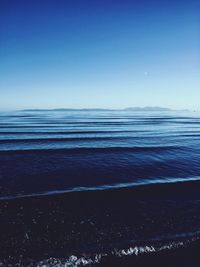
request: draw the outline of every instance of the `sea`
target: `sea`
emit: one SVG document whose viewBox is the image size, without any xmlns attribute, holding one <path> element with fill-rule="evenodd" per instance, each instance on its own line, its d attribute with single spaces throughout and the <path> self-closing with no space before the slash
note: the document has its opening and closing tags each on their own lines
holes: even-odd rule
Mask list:
<svg viewBox="0 0 200 267">
<path fill-rule="evenodd" d="M 200 228 L 200 113 L 187 111 L 84 110 L 21 110 L 23 111 L 0 112 L 0 267 L 26 267 L 127 266 L 186 266 L 190 267 L 199 266 L 196 260 L 200 260 L 199 250 Z"/>
</svg>

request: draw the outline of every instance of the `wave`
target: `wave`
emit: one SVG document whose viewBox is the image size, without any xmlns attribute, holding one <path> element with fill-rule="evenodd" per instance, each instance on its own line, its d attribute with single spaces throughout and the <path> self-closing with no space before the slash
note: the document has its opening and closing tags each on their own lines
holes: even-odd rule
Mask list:
<svg viewBox="0 0 200 267">
<path fill-rule="evenodd" d="M 139 136 L 98 136 L 94 137 L 92 136 L 70 137 L 61 136 L 61 137 L 55 136 L 57 137 L 48 137 L 44 135 L 44 137 L 37 137 L 38 133 L 32 133 L 30 134 L 34 136 L 31 138 L 27 138 L 27 133 L 25 138 L 18 138 L 14 137 L 10 138 L 0 138 L 0 143 L 4 144 L 6 143 L 10 144 L 15 143 L 24 143 L 45 142 L 59 142 L 66 141 L 64 142 L 71 141 L 115 141 L 133 140 L 137 139 L 139 141 L 143 140 L 147 140 L 147 139 L 151 141 L 157 139 L 158 137 L 161 138 L 168 138 L 172 139 L 174 136 L 176 139 L 177 135 L 175 134 L 167 135 L 161 136 L 163 135 L 153 136 L 146 136 L 148 135 L 137 137 Z M 181 138 L 194 137 L 199 138 L 200 134 L 181 134 L 183 135 L 179 135 L 179 139 Z M 77 134 L 84 134 L 86 133 L 79 132 L 74 133 Z M 69 135 L 75 134 L 71 132 L 68 132 L 68 136 Z M 50 134 L 57 135 L 59 134 L 57 133 L 53 133 Z M 113 132 L 109 134 L 113 134 L 117 132 Z M 90 135 L 93 132 L 89 132 Z M 100 132 L 96 132 L 97 135 Z M 104 132 L 108 134 L 110 132 Z M 60 134 L 66 134 L 64 133 L 59 133 Z M 46 134 L 49 135 L 49 133 Z M 14 135 L 16 134 L 15 132 Z"/>
<path fill-rule="evenodd" d="M 85 196 L 86 197 L 92 197 L 95 199 L 102 199 L 110 194 L 114 197 L 118 198 L 124 198 L 125 195 L 131 195 L 133 199 L 137 200 L 140 199 L 160 199 L 160 200 L 169 198 L 174 199 L 192 199 L 190 200 L 200 199 L 198 190 L 200 186 L 200 176 L 197 177 L 177 178 L 159 179 L 153 179 L 149 180 L 149 179 L 136 182 L 124 183 L 120 183 L 104 185 L 92 186 L 84 186 L 72 187 L 65 189 L 38 192 L 27 194 L 25 193 L 21 194 L 21 193 L 9 195 L 0 196 L 0 201 L 9 200 L 27 199 L 36 197 L 39 198 L 48 197 L 52 200 L 55 198 L 62 196 L 70 197 L 74 195 L 80 198 Z"/>
<path fill-rule="evenodd" d="M 74 122 L 76 121 L 60 122 L 40 122 L 36 121 L 32 122 L 29 121 L 27 125 L 27 122 L 15 123 L 1 123 L 0 125 L 0 129 L 11 128 L 38 128 L 56 128 L 69 127 L 67 126 L 74 127 L 84 127 L 89 128 L 94 127 L 109 126 L 111 127 L 116 126 L 122 128 L 120 127 L 131 126 L 153 125 L 162 124 L 167 124 L 167 122 L 166 121 L 158 120 L 154 120 L 150 121 L 133 121 L 129 122 L 123 121 L 114 121 L 105 122 L 107 121 L 101 122 L 97 121 L 91 122 L 93 121 L 89 121 L 81 122 L 83 121 Z M 198 122 L 178 122 L 178 121 L 175 123 L 180 124 L 198 124 Z"/>
<path fill-rule="evenodd" d="M 145 245 L 138 245 L 132 246 L 125 248 L 119 249 L 115 249 L 111 250 L 111 251 L 86 255 L 80 255 L 73 254 L 66 257 L 59 258 L 53 257 L 37 261 L 38 260 L 30 259 L 24 266 L 23 260 L 23 256 L 19 259 L 15 259 L 15 263 L 10 263 L 9 260 L 0 260 L 0 266 L 4 267 L 8 266 L 13 267 L 73 267 L 86 266 L 90 267 L 95 266 L 99 267 L 124 266 L 138 266 L 142 267 L 151 266 L 177 266 L 176 263 L 179 262 L 180 266 L 184 266 L 191 267 L 190 262 L 186 262 L 189 260 L 195 263 L 191 266 L 198 266 L 198 262 L 194 262 L 195 259 L 200 258 L 194 248 L 198 251 L 200 246 L 199 242 L 200 238 L 196 233 L 193 236 L 178 240 L 170 241 L 166 241 L 161 244 L 155 242 L 149 243 Z M 166 265 L 166 260 L 170 262 L 170 265 Z M 185 253 L 185 257 L 179 253 Z M 185 263 L 185 259 L 187 260 Z"/>
<path fill-rule="evenodd" d="M 70 130 L 66 131 L 64 130 L 62 131 L 28 131 L 1 131 L 0 134 L 11 134 L 13 135 L 18 134 L 16 135 L 21 134 L 35 135 L 40 134 L 54 134 L 52 135 L 59 134 L 87 134 L 110 133 L 129 133 L 135 132 L 138 133 L 147 132 L 149 131 L 135 130 L 98 130 L 92 131 L 94 130 L 88 131 L 83 130 L 81 131 L 74 131 Z"/>
<path fill-rule="evenodd" d="M 120 141 L 137 138 L 139 137 L 129 136 L 114 136 L 112 137 L 100 136 L 98 137 L 63 137 L 47 138 L 49 137 L 41 138 L 27 138 L 21 139 L 23 138 L 17 139 L 18 138 L 12 139 L 0 139 L 0 143 L 16 143 L 21 142 L 25 143 L 26 142 L 46 142 L 59 141 L 57 142 L 64 141 L 97 141 L 101 140 L 103 141 L 122 140 Z"/>
<path fill-rule="evenodd" d="M 48 153 L 54 152 L 69 153 L 73 154 L 76 153 L 82 153 L 82 152 L 86 153 L 93 152 L 93 153 L 98 152 L 108 153 L 115 152 L 149 152 L 158 151 L 156 152 L 163 151 L 180 150 L 184 148 L 184 146 L 167 145 L 165 146 L 133 146 L 135 147 L 120 146 L 116 147 L 112 146 L 108 147 L 109 146 L 103 147 L 91 147 L 63 148 L 49 148 L 33 149 L 35 148 L 29 149 L 1 149 L 0 151 L 0 155 L 3 154 L 16 154 L 14 153 L 22 154 L 43 152 Z"/>
<path fill-rule="evenodd" d="M 151 254 L 159 254 L 160 252 L 164 252 L 172 250 L 177 250 L 177 249 L 189 246 L 191 243 L 196 241 L 200 239 L 199 237 L 193 237 L 193 238 L 182 241 L 171 242 L 165 244 L 161 246 L 156 246 L 148 244 L 148 245 L 130 247 L 125 249 L 115 249 L 112 251 L 108 253 L 104 253 L 96 254 L 91 257 L 92 256 L 80 256 L 72 255 L 65 259 L 50 258 L 46 260 L 44 260 L 37 262 L 36 266 L 39 267 L 44 267 L 42 266 L 51 267 L 63 267 L 70 266 L 68 267 L 89 266 L 94 265 L 101 266 L 101 263 L 105 264 L 104 265 L 108 262 L 109 263 L 113 260 L 115 263 L 118 258 L 124 258 L 128 256 L 130 260 L 130 256 L 134 257 Z M 133 261 L 133 258 L 131 258 L 131 261 Z M 110 264 L 107 266 L 111 266 Z"/>
</svg>

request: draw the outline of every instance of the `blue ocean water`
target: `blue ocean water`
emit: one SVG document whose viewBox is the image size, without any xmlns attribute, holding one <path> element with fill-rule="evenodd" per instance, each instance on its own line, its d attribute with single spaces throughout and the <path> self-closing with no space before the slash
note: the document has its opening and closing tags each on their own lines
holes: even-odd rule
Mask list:
<svg viewBox="0 0 200 267">
<path fill-rule="evenodd" d="M 91 264 L 98 264 L 100 258 L 110 254 L 119 257 L 128 255 L 178 247 L 199 237 L 200 225 L 200 193 L 199 189 L 200 173 L 200 114 L 186 111 L 165 111 L 161 112 L 127 111 L 70 111 L 64 110 L 44 111 L 31 110 L 27 111 L 3 112 L 0 115 L 0 212 L 3 219 L 0 223 L 2 233 L 5 241 L 1 243 L 1 249 L 0 264 L 13 266 L 25 266 L 76 266 L 83 264 L 84 260 Z M 84 253 L 91 256 L 83 257 Z"/>
<path fill-rule="evenodd" d="M 50 193 L 54 191 L 94 189 L 127 186 L 140 184 L 174 182 L 179 181 L 195 180 L 200 178 L 200 114 L 185 112 L 151 112 L 109 111 L 22 111 L 9 113 L 0 113 L 0 157 L 1 197 L 11 197 L 19 195 Z"/>
</svg>

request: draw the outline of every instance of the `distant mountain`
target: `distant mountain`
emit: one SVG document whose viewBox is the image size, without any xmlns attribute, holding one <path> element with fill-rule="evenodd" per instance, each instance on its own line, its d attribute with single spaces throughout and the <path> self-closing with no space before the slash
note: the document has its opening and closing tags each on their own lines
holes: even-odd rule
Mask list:
<svg viewBox="0 0 200 267">
<path fill-rule="evenodd" d="M 147 107 L 129 107 L 124 109 L 124 110 L 133 111 L 172 111 L 172 109 L 161 107 L 153 106 L 155 107 L 149 106 L 145 106 Z"/>
</svg>

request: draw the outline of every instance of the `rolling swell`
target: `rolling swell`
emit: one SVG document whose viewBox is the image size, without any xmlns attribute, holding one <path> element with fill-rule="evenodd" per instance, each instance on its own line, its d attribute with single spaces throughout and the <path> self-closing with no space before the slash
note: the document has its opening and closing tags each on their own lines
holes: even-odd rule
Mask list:
<svg viewBox="0 0 200 267">
<path fill-rule="evenodd" d="M 148 151 L 152 152 L 157 151 L 161 151 L 174 150 L 181 149 L 181 147 L 171 146 L 160 146 L 134 147 L 125 147 L 121 146 L 115 147 L 110 146 L 112 147 L 87 147 L 67 148 L 58 148 L 60 149 L 55 148 L 33 149 L 35 148 L 29 149 L 20 149 L 22 150 L 14 149 L 8 149 L 0 150 L 0 154 L 7 154 L 14 153 L 21 154 L 33 152 L 35 153 L 42 152 L 50 153 L 54 151 L 60 152 L 69 153 L 71 154 L 83 152 L 87 153 L 92 152 L 92 153 L 101 152 L 105 153 L 116 152 L 143 152 Z"/>
</svg>

